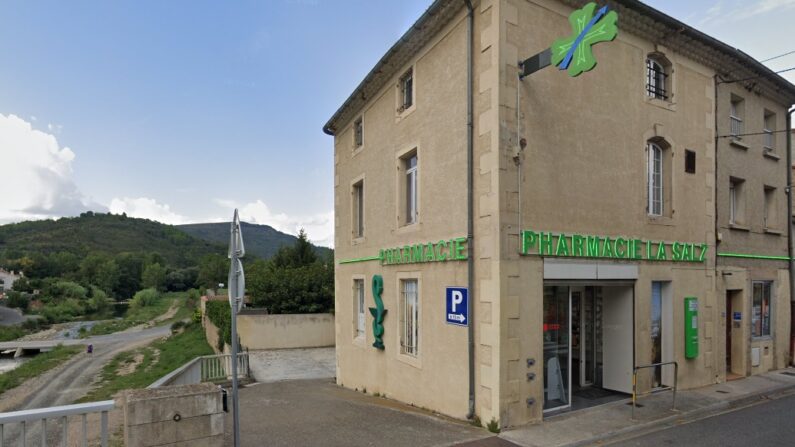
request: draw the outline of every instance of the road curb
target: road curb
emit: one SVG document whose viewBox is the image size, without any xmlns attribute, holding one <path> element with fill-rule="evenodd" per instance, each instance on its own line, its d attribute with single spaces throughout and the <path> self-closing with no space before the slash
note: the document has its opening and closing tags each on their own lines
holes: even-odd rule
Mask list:
<svg viewBox="0 0 795 447">
<path fill-rule="evenodd" d="M 735 399 L 719 402 L 700 408 L 689 411 L 671 415 L 663 418 L 634 425 L 593 437 L 563 445 L 569 447 L 579 447 L 591 445 L 598 443 L 609 443 L 632 439 L 642 435 L 652 433 L 673 426 L 672 422 L 682 418 L 687 418 L 690 423 L 719 413 L 724 410 L 732 410 L 739 409 L 765 399 L 769 396 L 787 395 L 795 393 L 795 384 L 788 384 L 782 386 L 742 396 Z"/>
</svg>

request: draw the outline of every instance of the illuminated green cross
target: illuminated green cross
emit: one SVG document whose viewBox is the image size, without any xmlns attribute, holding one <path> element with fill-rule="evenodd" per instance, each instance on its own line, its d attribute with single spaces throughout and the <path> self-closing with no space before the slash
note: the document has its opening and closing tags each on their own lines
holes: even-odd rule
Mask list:
<svg viewBox="0 0 795 447">
<path fill-rule="evenodd" d="M 569 18 L 572 29 L 572 36 L 556 40 L 551 47 L 551 63 L 563 70 L 567 69 L 570 76 L 575 77 L 594 68 L 597 63 L 593 55 L 591 46 L 597 43 L 615 39 L 618 29 L 616 24 L 618 16 L 615 11 L 608 12 L 607 6 L 603 7 L 594 14 L 597 4 L 589 3 L 581 9 L 573 12 Z"/>
</svg>

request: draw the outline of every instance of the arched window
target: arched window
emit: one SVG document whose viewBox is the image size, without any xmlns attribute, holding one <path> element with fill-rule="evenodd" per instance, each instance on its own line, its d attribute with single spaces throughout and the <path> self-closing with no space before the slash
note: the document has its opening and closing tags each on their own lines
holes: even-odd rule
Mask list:
<svg viewBox="0 0 795 447">
<path fill-rule="evenodd" d="M 648 155 L 648 173 L 647 177 L 648 187 L 648 214 L 654 216 L 662 216 L 665 211 L 664 207 L 665 205 L 664 164 L 664 157 L 663 159 L 664 150 L 661 146 L 653 142 L 647 143 Z"/>
<path fill-rule="evenodd" d="M 667 100 L 670 95 L 668 85 L 668 79 L 670 68 L 670 64 L 663 58 L 659 56 L 649 56 L 646 61 L 647 77 L 647 83 L 646 90 L 649 97 L 658 99 Z"/>
</svg>

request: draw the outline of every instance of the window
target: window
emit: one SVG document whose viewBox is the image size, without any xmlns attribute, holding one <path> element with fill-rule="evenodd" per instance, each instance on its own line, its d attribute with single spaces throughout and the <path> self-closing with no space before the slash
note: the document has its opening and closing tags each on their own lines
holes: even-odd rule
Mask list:
<svg viewBox="0 0 795 447">
<path fill-rule="evenodd" d="M 363 144 L 363 118 L 359 117 L 354 123 L 354 148 L 360 148 Z"/>
<path fill-rule="evenodd" d="M 696 153 L 691 150 L 685 150 L 685 173 L 696 174 Z"/>
<path fill-rule="evenodd" d="M 729 193 L 730 206 L 729 213 L 730 224 L 741 224 L 744 220 L 744 180 L 736 178 L 730 178 Z"/>
<path fill-rule="evenodd" d="M 418 281 L 414 279 L 406 279 L 401 281 L 402 296 L 401 301 L 401 324 L 402 328 L 400 341 L 402 354 L 414 356 L 418 356 L 419 311 Z"/>
<path fill-rule="evenodd" d="M 410 108 L 413 104 L 413 68 L 409 68 L 407 72 L 402 75 L 399 82 L 400 99 L 400 103 L 398 111 L 402 112 Z"/>
<path fill-rule="evenodd" d="M 658 144 L 649 142 L 648 145 L 648 213 L 653 216 L 662 216 L 664 211 L 663 156 L 663 148 Z"/>
<path fill-rule="evenodd" d="M 777 228 L 777 219 L 776 188 L 768 186 L 764 186 L 764 229 L 770 229 Z"/>
<path fill-rule="evenodd" d="M 667 100 L 669 96 L 667 87 L 668 83 L 668 72 L 666 69 L 669 64 L 661 56 L 649 56 L 646 61 L 647 77 L 647 83 L 646 90 L 649 97 L 658 99 Z"/>
<path fill-rule="evenodd" d="M 361 180 L 353 185 L 353 204 L 352 208 L 353 216 L 353 234 L 354 238 L 359 238 L 364 236 L 364 180 Z"/>
<path fill-rule="evenodd" d="M 742 120 L 744 106 L 744 102 L 742 98 L 732 95 L 730 109 L 730 135 L 733 136 L 736 140 L 742 139 L 743 131 L 743 118 Z"/>
<path fill-rule="evenodd" d="M 752 325 L 752 333 L 753 337 L 766 337 L 771 335 L 771 299 L 772 281 L 753 281 L 753 300 L 751 321 Z"/>
<path fill-rule="evenodd" d="M 764 146 L 765 151 L 772 152 L 775 148 L 775 124 L 776 118 L 774 113 L 765 110 L 764 119 L 764 127 L 763 131 L 764 135 L 763 148 Z"/>
<path fill-rule="evenodd" d="M 354 279 L 354 294 L 356 318 L 356 326 L 355 336 L 358 338 L 364 338 L 365 334 L 365 325 L 366 321 L 365 316 L 365 298 L 364 279 Z"/>
<path fill-rule="evenodd" d="M 404 180 L 405 184 L 405 208 L 406 216 L 404 224 L 408 225 L 413 224 L 417 222 L 418 212 L 418 161 L 417 152 L 413 151 L 402 159 L 405 176 Z"/>
</svg>

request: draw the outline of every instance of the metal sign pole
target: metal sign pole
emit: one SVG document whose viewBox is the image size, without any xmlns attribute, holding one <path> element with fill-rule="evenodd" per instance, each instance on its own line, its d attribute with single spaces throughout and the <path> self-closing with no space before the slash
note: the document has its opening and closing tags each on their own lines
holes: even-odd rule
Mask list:
<svg viewBox="0 0 795 447">
<path fill-rule="evenodd" d="M 237 209 L 235 209 L 232 224 L 231 222 L 229 257 L 231 261 L 229 276 L 229 298 L 231 310 L 231 356 L 232 390 L 234 447 L 240 447 L 239 412 L 238 385 L 238 340 L 236 324 L 237 313 L 241 306 L 244 295 L 245 283 L 243 268 L 239 258 L 244 256 L 245 252 L 243 244 L 239 218 Z"/>
</svg>

